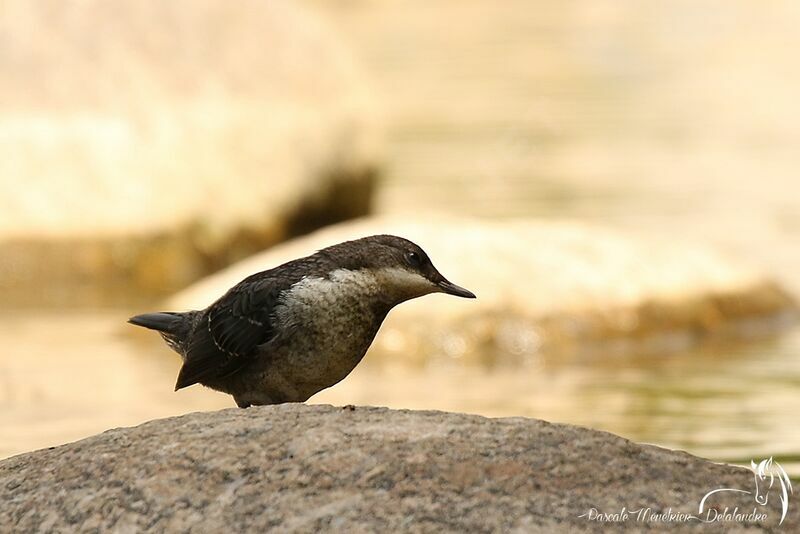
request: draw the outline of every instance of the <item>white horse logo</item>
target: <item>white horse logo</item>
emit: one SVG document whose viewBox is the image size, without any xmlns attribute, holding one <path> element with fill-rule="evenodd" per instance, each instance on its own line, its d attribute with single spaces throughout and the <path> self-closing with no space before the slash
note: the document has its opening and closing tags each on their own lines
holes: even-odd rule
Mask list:
<svg viewBox="0 0 800 534">
<path fill-rule="evenodd" d="M 768 501 L 768 493 L 773 486 L 776 480 L 780 483 L 780 488 L 781 492 L 779 497 L 782 505 L 782 514 L 780 523 L 782 523 L 788 511 L 788 494 L 793 492 L 792 486 L 789 478 L 786 472 L 778 462 L 774 462 L 772 456 L 769 459 L 763 460 L 757 465 L 751 459 L 751 468 L 754 472 L 756 486 L 755 499 L 758 504 L 762 505 L 766 505 Z"/>
<path fill-rule="evenodd" d="M 730 488 L 721 488 L 707 493 L 700 502 L 699 509 L 699 513 L 702 514 L 704 510 L 706 501 L 710 495 L 720 492 L 735 492 L 747 494 L 755 494 L 755 502 L 762 506 L 768 503 L 769 492 L 778 480 L 780 487 L 780 500 L 782 507 L 782 513 L 780 523 L 781 525 L 787 515 L 789 503 L 788 500 L 788 495 L 793 492 L 792 486 L 789 478 L 786 472 L 781 465 L 771 458 L 763 460 L 757 464 L 751 460 L 751 468 L 754 473 L 756 487 L 755 492 L 745 490 Z"/>
</svg>

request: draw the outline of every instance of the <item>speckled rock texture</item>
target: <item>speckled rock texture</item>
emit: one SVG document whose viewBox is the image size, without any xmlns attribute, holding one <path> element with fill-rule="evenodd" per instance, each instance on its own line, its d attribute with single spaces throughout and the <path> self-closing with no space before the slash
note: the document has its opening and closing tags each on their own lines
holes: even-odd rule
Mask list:
<svg viewBox="0 0 800 534">
<path fill-rule="evenodd" d="M 668 511 L 697 515 L 699 501 L 707 491 L 722 487 L 753 489 L 753 475 L 748 469 L 717 464 L 679 452 L 634 443 L 604 432 L 522 418 L 502 419 L 438 412 L 395 411 L 381 408 L 313 406 L 292 404 L 194 414 L 150 422 L 134 428 L 117 429 L 71 444 L 17 456 L 0 462 L 0 530 L 20 532 L 112 531 L 117 532 L 319 532 L 491 532 L 586 532 L 612 527 L 663 530 L 700 530 L 709 526 L 697 522 L 665 524 L 650 521 L 600 524 L 580 516 L 592 510 L 609 513 L 650 508 L 650 517 Z M 777 497 L 766 506 L 756 506 L 751 495 L 722 494 L 712 502 L 716 511 L 757 509 L 768 515 L 762 522 L 721 524 L 727 531 L 772 529 L 781 516 Z M 787 532 L 800 527 L 793 507 L 781 527 Z"/>
<path fill-rule="evenodd" d="M 379 126 L 362 72 L 344 43 L 314 13 L 289 0 L 246 0 L 230 3 L 208 0 L 156 1 L 90 0 L 79 2 L 9 0 L 3 3 L 0 51 L 0 299 L 4 304 L 112 301 L 143 291 L 163 295 L 225 265 L 291 236 L 368 212 L 381 156 Z"/>
<path fill-rule="evenodd" d="M 797 319 L 797 307 L 791 295 L 765 273 L 751 266 L 742 258 L 730 258 L 699 243 L 692 243 L 683 237 L 656 235 L 575 222 L 520 219 L 497 221 L 444 216 L 380 216 L 341 223 L 285 243 L 236 264 L 197 283 L 175 296 L 166 306 L 181 309 L 202 309 L 246 276 L 341 241 L 372 234 L 391 233 L 411 239 L 424 248 L 440 272 L 450 280 L 473 291 L 479 297 L 470 303 L 437 294 L 402 304 L 390 313 L 370 352 L 373 358 L 425 362 L 438 357 L 483 364 L 488 353 L 494 358 L 516 363 L 543 352 L 567 351 L 596 354 L 680 352 L 705 342 L 754 337 L 771 332 Z"/>
</svg>

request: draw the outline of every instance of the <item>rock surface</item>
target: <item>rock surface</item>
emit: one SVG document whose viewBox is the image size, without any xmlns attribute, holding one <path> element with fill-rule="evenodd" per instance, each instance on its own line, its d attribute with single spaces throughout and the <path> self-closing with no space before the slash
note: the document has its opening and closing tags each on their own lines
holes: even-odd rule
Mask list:
<svg viewBox="0 0 800 534">
<path fill-rule="evenodd" d="M 246 532 L 272 530 L 285 532 L 490 531 L 596 531 L 600 526 L 581 516 L 593 508 L 606 513 L 650 508 L 650 517 L 668 511 L 697 515 L 700 500 L 709 490 L 724 487 L 752 490 L 753 475 L 748 469 L 712 463 L 684 453 L 634 443 L 607 433 L 523 418 L 495 419 L 440 412 L 393 411 L 381 408 L 310 406 L 296 404 L 193 414 L 150 422 L 134 428 L 117 429 L 67 445 L 21 455 L 0 462 L 0 527 L 17 531 L 117 531 Z M 766 512 L 767 519 L 750 526 L 768 528 L 776 525 L 781 513 L 777 498 L 770 498 L 768 506 L 756 506 L 752 495 L 720 494 L 708 502 L 716 508 Z M 794 507 L 782 525 L 788 532 L 799 525 Z M 626 526 L 664 528 L 664 523 L 629 520 Z M 693 521 L 667 525 L 679 530 L 705 526 Z M 746 525 L 729 521 L 729 531 Z"/>
<path fill-rule="evenodd" d="M 291 241 L 249 258 L 188 288 L 172 299 L 168 306 L 178 309 L 203 308 L 246 276 L 349 238 L 379 233 L 396 233 L 420 244 L 445 277 L 476 292 L 477 301 L 465 301 L 440 294 L 405 303 L 392 311 L 370 352 L 391 358 L 422 361 L 441 356 L 481 362 L 488 356 L 515 360 L 543 351 L 590 351 L 602 353 L 634 351 L 677 351 L 706 340 L 755 335 L 778 326 L 795 315 L 794 299 L 765 275 L 704 248 L 656 236 L 627 233 L 574 223 L 518 220 L 496 222 L 444 217 L 419 217 L 413 222 L 404 218 L 374 217 L 337 225 Z"/>
<path fill-rule="evenodd" d="M 0 52 L 0 294 L 6 304 L 19 293 L 27 300 L 59 301 L 92 289 L 99 296 L 113 294 L 114 284 L 150 291 L 173 291 L 203 274 L 292 235 L 368 212 L 378 158 L 373 111 L 358 68 L 338 38 L 292 2 L 247 0 L 228 4 L 214 0 L 162 2 L 88 1 L 76 3 L 14 0 L 3 3 Z"/>
</svg>

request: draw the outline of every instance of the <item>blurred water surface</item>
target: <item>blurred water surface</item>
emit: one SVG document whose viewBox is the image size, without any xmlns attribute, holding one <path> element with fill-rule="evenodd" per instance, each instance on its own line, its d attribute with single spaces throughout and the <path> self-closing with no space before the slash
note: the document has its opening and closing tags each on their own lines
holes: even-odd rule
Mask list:
<svg viewBox="0 0 800 534">
<path fill-rule="evenodd" d="M 386 116 L 388 144 L 386 178 L 377 200 L 377 210 L 423 218 L 426 209 L 489 216 L 565 217 L 703 241 L 764 268 L 797 293 L 800 288 L 800 179 L 800 74 L 795 53 L 800 47 L 800 3 L 776 1 L 767 5 L 741 1 L 610 2 L 510 0 L 501 4 L 478 0 L 408 1 L 400 2 L 312 2 L 342 34 L 366 66 Z M 800 476 L 800 358 L 800 332 L 795 330 L 778 339 L 745 345 L 707 348 L 692 353 L 611 358 L 542 357 L 521 365 L 468 366 L 443 358 L 420 368 L 369 358 L 341 384 L 316 396 L 312 401 L 465 411 L 494 416 L 523 415 L 605 429 L 635 440 L 684 449 L 712 459 L 748 463 L 751 458 L 774 456 Z M 0 457 L 77 438 L 105 429 L 191 411 L 233 406 L 229 398 L 197 387 L 172 393 L 179 362 L 155 335 L 123 336 L 128 310 L 7 312 L 0 322 Z"/>
<path fill-rule="evenodd" d="M 615 357 L 542 356 L 517 365 L 494 363 L 490 354 L 484 367 L 442 358 L 421 367 L 369 357 L 342 383 L 313 397 L 311 403 L 384 405 L 399 408 L 450 410 L 494 416 L 527 416 L 603 429 L 635 440 L 686 450 L 712 459 L 748 463 L 751 457 L 776 456 L 794 476 L 800 474 L 797 418 L 800 381 L 800 330 L 780 339 L 741 346 L 711 348 L 682 354 Z M 229 397 L 197 386 L 175 393 L 172 389 L 180 361 L 156 335 L 130 336 L 124 332 L 127 313 L 107 310 L 101 312 L 49 313 L 29 312 L 1 317 L 0 339 L 13 340 L 0 357 L 0 457 L 78 439 L 112 427 L 131 425 L 160 417 L 235 406 Z"/>
</svg>

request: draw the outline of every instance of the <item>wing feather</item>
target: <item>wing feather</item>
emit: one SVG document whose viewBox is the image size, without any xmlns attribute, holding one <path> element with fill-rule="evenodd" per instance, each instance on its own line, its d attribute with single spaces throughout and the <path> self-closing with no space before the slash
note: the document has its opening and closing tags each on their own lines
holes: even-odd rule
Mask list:
<svg viewBox="0 0 800 534">
<path fill-rule="evenodd" d="M 247 279 L 232 289 L 206 310 L 206 321 L 201 321 L 186 352 L 186 358 L 177 381 L 176 390 L 199 382 L 221 378 L 236 372 L 249 363 L 258 353 L 258 347 L 272 340 L 276 333 L 273 321 L 273 312 L 286 285 L 263 279 L 259 280 Z"/>
</svg>

